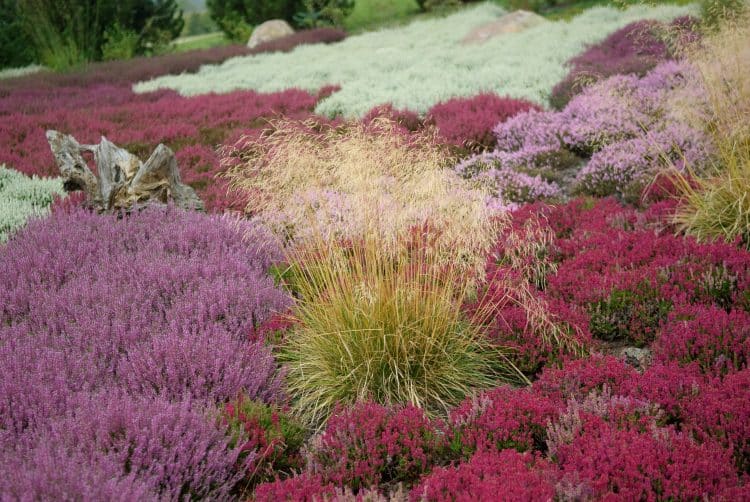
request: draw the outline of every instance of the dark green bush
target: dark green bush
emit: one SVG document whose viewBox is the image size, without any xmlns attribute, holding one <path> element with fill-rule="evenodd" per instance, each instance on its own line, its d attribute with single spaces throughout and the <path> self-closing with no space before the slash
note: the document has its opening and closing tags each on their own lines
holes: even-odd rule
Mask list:
<svg viewBox="0 0 750 502">
<path fill-rule="evenodd" d="M 25 0 L 15 4 L 21 28 L 30 41 L 38 61 L 54 68 L 63 69 L 88 61 L 99 61 L 104 57 L 103 48 L 108 42 L 107 34 L 109 29 L 109 43 L 112 44 L 112 30 L 118 25 L 121 34 L 134 34 L 117 38 L 115 45 L 125 42 L 133 48 L 134 54 L 152 54 L 178 36 L 183 27 L 182 14 L 174 0 Z"/>
<path fill-rule="evenodd" d="M 294 19 L 296 25 L 305 28 L 314 28 L 332 25 L 337 26 L 342 26 L 345 18 L 350 15 L 354 7 L 354 0 L 303 0 L 303 10 L 295 14 Z"/>
<path fill-rule="evenodd" d="M 0 68 L 13 67 L 20 67 L 28 65 L 34 62 L 34 53 L 31 42 L 26 34 L 23 30 L 21 20 L 18 9 L 18 0 L 0 0 Z"/>
<path fill-rule="evenodd" d="M 283 19 L 292 23 L 295 14 L 304 10 L 303 0 L 207 0 L 206 4 L 212 18 L 223 32 L 231 39 L 237 40 L 245 34 L 242 29 L 243 24 L 247 28 L 272 19 Z"/>
</svg>

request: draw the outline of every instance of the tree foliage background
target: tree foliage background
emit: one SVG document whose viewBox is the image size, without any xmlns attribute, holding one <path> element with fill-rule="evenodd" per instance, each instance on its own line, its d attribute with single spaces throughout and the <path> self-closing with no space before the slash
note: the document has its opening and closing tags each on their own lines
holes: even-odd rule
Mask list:
<svg viewBox="0 0 750 502">
<path fill-rule="evenodd" d="M 104 57 L 106 44 L 128 43 L 129 47 L 119 50 L 130 55 L 149 54 L 178 36 L 184 25 L 182 14 L 175 0 L 0 0 L 2 7 L 0 18 L 0 62 L 3 66 L 16 66 L 29 63 L 31 59 L 54 68 L 63 69 L 89 61 L 97 61 Z"/>
</svg>

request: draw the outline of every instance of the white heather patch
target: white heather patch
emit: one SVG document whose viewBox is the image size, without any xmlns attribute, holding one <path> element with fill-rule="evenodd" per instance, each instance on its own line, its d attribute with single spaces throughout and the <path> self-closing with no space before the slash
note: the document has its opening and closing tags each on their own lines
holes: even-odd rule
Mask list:
<svg viewBox="0 0 750 502">
<path fill-rule="evenodd" d="M 460 44 L 461 40 L 474 28 L 501 17 L 506 12 L 493 4 L 482 4 L 444 18 L 417 21 L 403 27 L 381 30 L 350 37 L 339 43 L 301 46 L 289 53 L 275 53 L 233 58 L 220 65 L 207 65 L 195 74 L 170 75 L 135 84 L 134 92 L 147 92 L 162 88 L 171 88 L 186 96 L 215 92 L 224 93 L 242 89 L 273 92 L 295 87 L 313 91 L 330 84 L 341 85 L 341 90 L 322 101 L 315 111 L 328 116 L 341 115 L 347 118 L 361 117 L 374 106 L 386 103 L 423 113 L 435 103 L 456 96 L 469 96 L 486 90 L 544 104 L 553 86 L 568 73 L 564 63 L 590 44 L 598 42 L 614 31 L 636 20 L 647 19 L 667 20 L 696 12 L 696 6 L 634 6 L 624 10 L 608 7 L 595 7 L 568 21 L 550 21 L 518 33 L 507 34 L 490 39 L 482 44 Z"/>
<path fill-rule="evenodd" d="M 13 232 L 24 226 L 29 218 L 49 214 L 49 207 L 56 195 L 64 196 L 63 184 L 60 178 L 42 178 L 34 177 L 30 178 L 14 170 L 0 166 L 0 243 L 7 241 Z"/>
</svg>

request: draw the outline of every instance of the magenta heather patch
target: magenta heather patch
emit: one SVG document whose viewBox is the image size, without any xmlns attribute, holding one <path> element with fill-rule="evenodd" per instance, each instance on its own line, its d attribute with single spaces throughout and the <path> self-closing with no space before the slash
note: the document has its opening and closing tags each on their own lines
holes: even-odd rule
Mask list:
<svg viewBox="0 0 750 502">
<path fill-rule="evenodd" d="M 491 93 L 484 93 L 472 97 L 460 98 L 454 98 L 434 105 L 426 114 L 426 121 L 436 126 L 441 138 L 449 144 L 475 151 L 493 148 L 498 141 L 492 132 L 496 125 L 503 122 L 519 113 L 531 110 L 540 110 L 539 106 L 526 101 L 505 97 L 501 97 Z"/>
<path fill-rule="evenodd" d="M 243 45 L 230 45 L 205 49 L 147 57 L 137 57 L 133 59 L 90 63 L 84 68 L 74 72 L 62 73 L 47 71 L 16 78 L 0 80 L 0 95 L 4 90 L 15 92 L 22 89 L 37 88 L 45 89 L 49 92 L 63 87 L 76 88 L 105 84 L 118 85 L 129 85 L 142 80 L 147 80 L 161 75 L 170 74 L 191 73 L 196 71 L 205 64 L 218 64 L 229 58 L 248 54 L 250 50 Z"/>
<path fill-rule="evenodd" d="M 727 375 L 723 380 L 713 379 L 697 397 L 686 401 L 685 405 L 687 426 L 700 440 L 715 440 L 733 451 L 738 471 L 750 474 L 750 370 L 745 370 Z"/>
<path fill-rule="evenodd" d="M 600 42 L 591 46 L 581 54 L 569 60 L 567 64 L 571 67 L 570 73 L 553 88 L 550 101 L 554 108 L 561 109 L 569 102 L 571 98 L 582 91 L 585 86 L 616 74 L 635 74 L 641 76 L 661 62 L 674 57 L 677 50 L 687 42 L 694 40 L 697 36 L 697 20 L 689 17 L 676 18 L 668 27 L 653 21 L 640 21 L 632 23 L 616 31 Z"/>
<path fill-rule="evenodd" d="M 256 400 L 272 401 L 283 398 L 278 371 L 268 348 L 247 338 L 274 312 L 288 308 L 289 298 L 275 287 L 266 270 L 280 256 L 267 233 L 245 222 L 165 208 L 118 216 L 95 215 L 77 209 L 56 211 L 47 219 L 34 221 L 0 249 L 0 258 L 6 266 L 0 272 L 0 360 L 5 376 L 0 382 L 0 425 L 3 443 L 33 456 L 58 417 L 70 414 L 92 418 L 78 410 L 86 399 L 97 401 L 96 396 L 125 394 L 117 409 L 162 407 L 164 420 L 172 415 L 169 401 L 182 403 L 173 418 L 177 422 L 164 428 L 179 430 L 180 416 L 199 413 L 205 427 L 217 430 L 201 410 L 232 398 L 241 392 Z M 201 437 L 186 430 L 154 458 L 148 469 L 166 473 L 187 467 L 171 463 L 179 448 L 204 448 Z M 79 431 L 75 436 L 79 448 L 92 447 Z M 206 486 L 192 486 L 191 491 L 213 490 L 214 481 L 208 480 Z M 60 425 L 60 437 L 70 434 L 71 420 Z M 212 462 L 229 459 L 225 446 Z M 157 490 L 176 489 L 167 480 Z M 189 427 L 196 426 L 198 418 L 190 418 Z M 203 454 L 185 453 L 195 460 Z M 124 472 L 124 460 L 116 464 Z M 133 424 L 133 431 L 146 427 Z"/>
<path fill-rule="evenodd" d="M 449 501 L 472 502 L 484 500 L 552 500 L 555 495 L 555 469 L 545 460 L 528 453 L 519 453 L 514 450 L 505 450 L 500 452 L 478 453 L 467 462 L 454 467 L 438 468 L 431 474 L 423 479 L 418 486 L 413 489 L 409 499 L 414 502 L 420 501 L 451 502 Z"/>
<path fill-rule="evenodd" d="M 690 306 L 677 309 L 673 312 L 656 341 L 654 351 L 656 359 L 664 362 L 673 361 L 683 364 L 697 362 L 704 373 L 717 376 L 747 368 L 750 357 L 750 314 L 741 310 L 726 311 L 715 306 Z"/>
<path fill-rule="evenodd" d="M 533 385 L 534 391 L 559 403 L 564 403 L 570 399 L 583 399 L 593 390 L 601 391 L 606 387 L 616 394 L 620 394 L 625 392 L 631 380 L 637 377 L 638 373 L 632 367 L 613 357 L 594 354 L 587 358 L 567 362 L 562 368 L 548 367 L 544 369 Z"/>
<path fill-rule="evenodd" d="M 317 502 L 335 497 L 337 493 L 336 485 L 323 481 L 322 477 L 317 475 L 302 474 L 292 478 L 259 484 L 253 495 L 253 499 L 257 502 L 272 502 L 287 501 L 310 502 Z"/>
<path fill-rule="evenodd" d="M 266 125 L 266 119 L 279 115 L 295 118 L 308 118 L 319 98 L 307 92 L 292 89 L 270 94 L 261 94 L 249 91 L 191 97 L 182 97 L 167 91 L 137 95 L 132 92 L 129 85 L 95 85 L 90 87 L 45 89 L 41 87 L 14 90 L 0 100 L 0 162 L 30 175 L 50 176 L 59 174 L 46 139 L 45 129 L 52 128 L 73 134 L 81 143 L 97 143 L 102 135 L 145 159 L 160 142 L 175 150 L 182 179 L 197 190 L 209 210 L 242 209 L 242 201 L 234 194 L 226 195 L 227 182 L 215 178 L 223 169 L 214 151 L 217 146 L 244 133 L 251 133 Z"/>
<path fill-rule="evenodd" d="M 499 451 L 510 448 L 520 451 L 545 450 L 546 424 L 557 415 L 557 406 L 552 400 L 534 393 L 527 389 L 518 389 L 507 386 L 503 386 L 468 399 L 450 413 L 450 423 L 453 429 L 453 446 L 460 449 L 465 457 L 476 451 Z"/>
<path fill-rule="evenodd" d="M 394 108 L 391 103 L 375 107 L 368 112 L 362 119 L 363 124 L 369 125 L 377 119 L 386 119 L 396 123 L 408 131 L 414 132 L 423 128 L 424 124 L 417 114 L 409 110 L 402 110 Z"/>
<path fill-rule="evenodd" d="M 383 484 L 403 482 L 407 484 L 414 483 L 435 464 L 446 445 L 445 437 L 440 431 L 444 426 L 428 419 L 423 410 L 410 406 L 393 410 L 374 403 L 361 403 L 352 408 L 335 413 L 328 421 L 325 431 L 311 443 L 308 454 L 308 468 L 312 473 L 317 474 L 339 486 L 346 486 L 356 490 L 377 486 Z"/>
<path fill-rule="evenodd" d="M 580 422 L 576 430 L 568 440 L 559 442 L 555 446 L 555 461 L 560 464 L 563 474 L 560 486 L 562 491 L 578 492 L 586 498 L 597 499 L 613 497 L 629 500 L 678 500 L 716 498 L 727 490 L 737 487 L 739 483 L 729 451 L 712 442 L 696 443 L 687 434 L 675 432 L 672 428 L 655 428 L 644 430 L 614 422 L 590 413 L 582 413 L 579 417 Z"/>
</svg>

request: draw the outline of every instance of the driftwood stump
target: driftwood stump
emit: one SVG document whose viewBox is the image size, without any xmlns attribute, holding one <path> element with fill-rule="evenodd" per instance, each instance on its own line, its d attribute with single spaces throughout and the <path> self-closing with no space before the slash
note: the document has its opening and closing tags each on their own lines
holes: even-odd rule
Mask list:
<svg viewBox="0 0 750 502">
<path fill-rule="evenodd" d="M 165 204 L 171 201 L 183 209 L 204 210 L 203 203 L 192 188 L 182 183 L 174 154 L 166 145 L 159 144 L 145 163 L 141 162 L 139 158 L 102 137 L 100 143 L 96 145 L 79 144 L 74 137 L 49 129 L 46 135 L 64 181 L 64 186 L 67 191 L 83 190 L 85 194 L 88 204 L 102 211 L 107 211 L 130 208 L 136 205 Z M 82 155 L 83 152 L 92 152 L 98 173 L 98 178 L 91 170 Z"/>
</svg>

